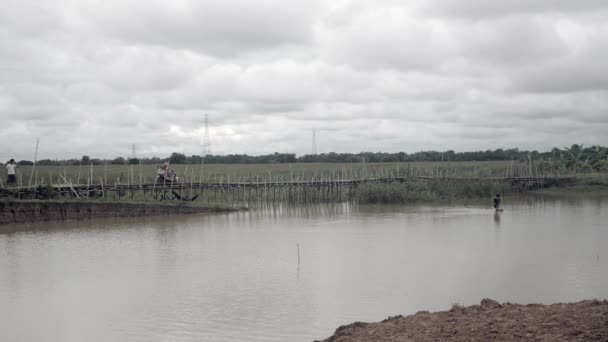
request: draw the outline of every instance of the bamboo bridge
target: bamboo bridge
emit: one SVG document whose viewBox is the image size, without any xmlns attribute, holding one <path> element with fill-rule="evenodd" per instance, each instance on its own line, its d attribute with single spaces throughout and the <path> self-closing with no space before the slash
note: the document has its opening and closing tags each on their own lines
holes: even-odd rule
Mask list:
<svg viewBox="0 0 608 342">
<path fill-rule="evenodd" d="M 411 182 L 422 182 L 441 181 L 446 183 L 457 182 L 493 184 L 521 191 L 537 188 L 550 187 L 574 183 L 578 178 L 564 176 L 548 177 L 451 177 L 412 176 L 408 177 L 382 177 L 376 178 L 300 180 L 274 181 L 204 182 L 159 183 L 147 184 L 59 184 L 31 187 L 0 187 L 0 197 L 21 199 L 73 198 L 78 199 L 103 198 L 150 200 L 182 200 L 187 201 L 198 200 L 221 203 L 233 203 L 281 202 L 298 203 L 336 202 L 352 199 L 359 186 L 366 184 L 395 184 Z"/>
</svg>

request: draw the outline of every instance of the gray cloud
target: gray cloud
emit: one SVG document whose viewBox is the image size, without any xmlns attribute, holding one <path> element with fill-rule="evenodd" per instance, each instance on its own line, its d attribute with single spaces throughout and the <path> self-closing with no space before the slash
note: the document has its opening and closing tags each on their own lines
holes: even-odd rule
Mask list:
<svg viewBox="0 0 608 342">
<path fill-rule="evenodd" d="M 608 79 L 604 76 L 608 74 L 608 67 L 603 64 L 588 65 L 568 64 L 556 65 L 534 69 L 520 75 L 515 80 L 515 87 L 527 91 L 536 92 L 565 93 L 591 91 L 604 89 L 608 89 Z"/>
<path fill-rule="evenodd" d="M 2 158 L 32 158 L 36 136 L 43 142 L 42 157 L 74 157 L 84 154 L 104 157 L 127 156 L 133 143 L 143 155 L 165 155 L 173 151 L 200 153 L 205 113 L 210 116 L 212 151 L 216 153 L 271 153 L 275 151 L 309 153 L 312 128 L 317 130 L 318 151 L 407 151 L 438 149 L 468 150 L 515 146 L 542 149 L 574 143 L 607 144 L 608 78 L 604 61 L 608 55 L 608 25 L 603 19 L 608 10 L 604 1 L 443 1 L 294 1 L 158 1 L 48 2 L 8 0 L 0 14 L 0 102 Z"/>
<path fill-rule="evenodd" d="M 96 6 L 81 8 L 81 13 L 88 17 L 92 17 L 94 28 L 102 34 L 108 32 L 111 36 L 129 43 L 154 45 L 197 50 L 213 56 L 228 57 L 240 54 L 252 50 L 279 47 L 285 45 L 311 43 L 311 23 L 315 6 L 314 2 L 287 2 L 275 0 L 258 0 L 254 2 L 243 0 L 228 0 L 226 1 L 145 1 L 139 2 L 107 1 L 101 2 Z"/>
<path fill-rule="evenodd" d="M 601 0 L 581 0 L 577 1 L 563 0 L 538 0 L 534 1 L 520 0 L 497 0 L 493 1 L 475 0 L 454 0 L 449 2 L 437 0 L 427 0 L 422 6 L 427 12 L 438 15 L 452 15 L 462 17 L 473 18 L 496 17 L 502 16 L 544 12 L 572 14 L 578 12 L 583 12 L 601 10 L 606 10 L 606 2 Z"/>
</svg>

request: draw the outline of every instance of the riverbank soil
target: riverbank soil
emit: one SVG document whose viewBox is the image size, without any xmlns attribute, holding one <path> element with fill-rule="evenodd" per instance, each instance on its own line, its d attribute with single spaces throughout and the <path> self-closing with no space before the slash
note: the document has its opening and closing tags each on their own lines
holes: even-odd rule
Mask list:
<svg viewBox="0 0 608 342">
<path fill-rule="evenodd" d="M 190 205 L 168 205 L 158 204 L 124 203 L 84 202 L 35 201 L 18 201 L 6 202 L 0 201 L 0 225 L 7 224 L 40 222 L 49 221 L 85 220 L 95 218 L 114 218 L 133 217 L 190 214 L 201 213 L 222 212 L 234 210 L 230 208 L 210 207 L 205 207 Z"/>
<path fill-rule="evenodd" d="M 358 322 L 338 328 L 333 336 L 323 342 L 389 342 L 432 341 L 608 341 L 608 301 L 588 300 L 576 303 L 544 305 L 538 304 L 523 305 L 506 303 L 502 304 L 485 298 L 480 304 L 467 307 L 454 306 L 451 310 L 433 313 L 423 311 L 407 317 L 395 316 L 378 323 L 364 323 Z"/>
</svg>

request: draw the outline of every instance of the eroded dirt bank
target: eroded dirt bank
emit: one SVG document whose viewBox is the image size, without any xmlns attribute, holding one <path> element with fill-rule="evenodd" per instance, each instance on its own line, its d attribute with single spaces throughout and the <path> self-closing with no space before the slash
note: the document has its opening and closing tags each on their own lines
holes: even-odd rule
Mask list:
<svg viewBox="0 0 608 342">
<path fill-rule="evenodd" d="M 502 304 L 489 299 L 483 299 L 481 304 L 467 307 L 455 307 L 451 310 L 433 313 L 423 311 L 407 317 L 396 316 L 378 323 L 364 323 L 358 322 L 338 328 L 333 336 L 325 340 L 325 342 L 365 342 L 456 341 L 608 341 L 608 301 L 589 300 L 576 303 L 544 305 L 537 304 L 523 305 L 506 303 Z"/>
<path fill-rule="evenodd" d="M 188 205 L 166 205 L 154 204 L 120 203 L 78 202 L 65 202 L 33 201 L 23 202 L 15 201 L 13 202 L 0 202 L 0 224 L 26 223 L 48 221 L 81 220 L 96 218 L 109 218 L 132 217 L 186 214 L 228 211 L 232 209 L 200 207 Z"/>
</svg>

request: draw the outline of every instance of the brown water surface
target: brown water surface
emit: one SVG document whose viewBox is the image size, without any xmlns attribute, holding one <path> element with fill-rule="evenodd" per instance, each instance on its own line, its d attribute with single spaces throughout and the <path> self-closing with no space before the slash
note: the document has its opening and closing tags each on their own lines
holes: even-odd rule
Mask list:
<svg viewBox="0 0 608 342">
<path fill-rule="evenodd" d="M 540 198 L 507 199 L 504 213 L 497 217 L 491 210 L 477 206 L 362 206 L 342 205 L 264 209 L 228 214 L 7 226 L 0 231 L 0 341 L 47 341 L 51 342 L 110 341 L 310 341 L 327 337 L 340 325 L 357 321 L 377 321 L 392 315 L 444 309 L 454 303 L 473 304 L 488 296 L 499 301 L 548 303 L 608 297 L 608 199 Z M 300 247 L 300 262 L 298 266 L 297 243 Z"/>
</svg>

